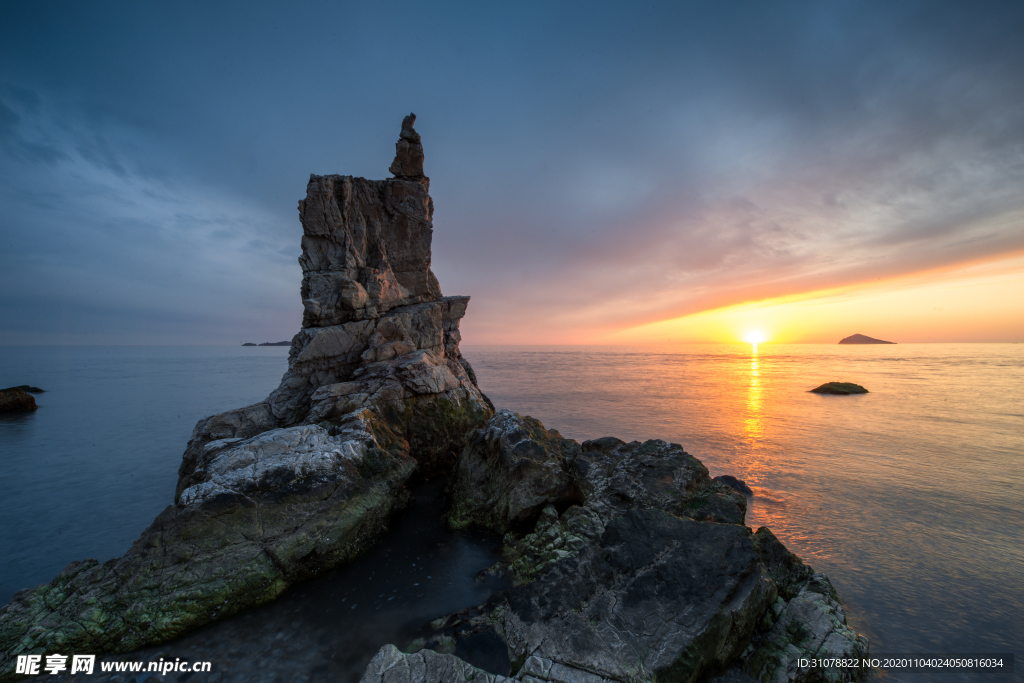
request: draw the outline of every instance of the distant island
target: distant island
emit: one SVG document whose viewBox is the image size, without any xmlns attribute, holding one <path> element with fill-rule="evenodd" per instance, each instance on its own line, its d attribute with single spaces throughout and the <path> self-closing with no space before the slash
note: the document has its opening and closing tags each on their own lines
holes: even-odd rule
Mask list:
<svg viewBox="0 0 1024 683">
<path fill-rule="evenodd" d="M 854 334 L 839 341 L 839 344 L 894 344 L 897 342 L 886 341 L 877 339 L 861 334 Z"/>
<path fill-rule="evenodd" d="M 254 343 L 243 343 L 242 346 L 249 347 L 262 346 L 260 347 L 275 346 L 291 346 L 291 341 L 282 341 L 273 343 L 267 342 L 258 344 Z"/>
</svg>

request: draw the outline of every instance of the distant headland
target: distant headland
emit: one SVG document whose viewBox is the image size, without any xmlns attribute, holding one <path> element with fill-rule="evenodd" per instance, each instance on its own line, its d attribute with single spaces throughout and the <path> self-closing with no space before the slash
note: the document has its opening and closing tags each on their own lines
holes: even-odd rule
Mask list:
<svg viewBox="0 0 1024 683">
<path fill-rule="evenodd" d="M 288 341 L 282 341 L 280 342 L 267 342 L 258 344 L 249 342 L 241 344 L 242 346 L 249 347 L 262 346 L 260 347 L 273 346 L 290 346 L 292 342 Z"/>
<path fill-rule="evenodd" d="M 877 339 L 861 334 L 855 334 L 842 339 L 837 343 L 842 344 L 894 344 L 897 342 L 886 341 Z"/>
</svg>

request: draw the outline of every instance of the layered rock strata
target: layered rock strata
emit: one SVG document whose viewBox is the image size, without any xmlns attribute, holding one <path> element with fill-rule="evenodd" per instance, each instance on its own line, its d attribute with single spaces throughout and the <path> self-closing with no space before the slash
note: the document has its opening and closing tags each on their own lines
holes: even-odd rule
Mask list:
<svg viewBox="0 0 1024 683">
<path fill-rule="evenodd" d="M 851 671 L 799 668 L 799 659 L 866 656 L 868 643 L 848 627 L 842 607 L 826 576 L 812 572 L 765 527 L 754 533 L 745 526 L 746 497 L 727 484 L 711 479 L 706 468 L 678 445 L 655 440 L 627 443 L 610 437 L 577 444 L 536 421 L 502 410 L 472 436 L 458 459 L 450 487 L 452 524 L 504 532 L 505 567 L 521 585 L 479 607 L 434 621 L 435 636 L 421 644 L 441 652 L 408 654 L 383 648 L 366 672 L 363 682 L 461 681 L 470 664 L 453 657 L 461 640 L 492 632 L 507 648 L 513 680 L 600 682 L 741 680 L 780 681 L 852 680 Z M 480 674 L 483 680 L 502 680 L 501 676 Z"/>
<path fill-rule="evenodd" d="M 300 201 L 303 326 L 291 343 L 287 370 L 279 387 L 262 402 L 200 420 L 182 458 L 175 500 L 140 537 L 124 557 L 100 564 L 93 560 L 73 563 L 49 584 L 20 592 L 0 612 L 0 679 L 10 679 L 17 654 L 122 652 L 173 638 L 210 621 L 273 599 L 292 583 L 354 558 L 384 534 L 389 516 L 405 502 L 404 486 L 414 472 L 449 467 L 465 442 L 465 435 L 494 413 L 490 402 L 478 389 L 472 367 L 459 353 L 459 320 L 465 315 L 469 296 L 444 297 L 430 268 L 433 206 L 423 168 L 422 145 L 411 115 L 404 121 L 392 169 L 396 178 L 376 181 L 340 175 L 311 176 L 305 200 Z"/>
</svg>

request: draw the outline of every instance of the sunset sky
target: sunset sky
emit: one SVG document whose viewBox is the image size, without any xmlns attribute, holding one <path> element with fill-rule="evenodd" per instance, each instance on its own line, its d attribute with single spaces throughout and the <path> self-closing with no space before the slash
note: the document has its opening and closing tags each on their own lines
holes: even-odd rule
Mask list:
<svg viewBox="0 0 1024 683">
<path fill-rule="evenodd" d="M 0 8 L 0 344 L 232 344 L 290 339 L 301 323 L 298 204 L 310 173 L 387 177 L 402 116 L 416 112 L 435 204 L 433 266 L 445 294 L 473 295 L 462 333 L 465 344 L 732 342 L 756 328 L 775 342 L 830 342 L 856 332 L 901 342 L 1024 341 L 1024 2 L 769 2 L 759 1 L 626 3 L 186 2 L 6 2 Z"/>
</svg>

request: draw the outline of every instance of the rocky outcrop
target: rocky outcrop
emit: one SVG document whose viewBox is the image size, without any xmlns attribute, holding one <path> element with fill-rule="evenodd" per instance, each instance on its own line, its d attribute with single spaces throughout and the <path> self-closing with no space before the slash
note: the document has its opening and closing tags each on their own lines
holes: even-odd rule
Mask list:
<svg viewBox="0 0 1024 683">
<path fill-rule="evenodd" d="M 821 385 L 809 391 L 815 393 L 837 395 L 843 395 L 862 394 L 869 393 L 867 389 L 860 385 L 854 383 L 844 382 L 837 382 L 833 381 Z"/>
<path fill-rule="evenodd" d="M 491 633 L 507 648 L 512 678 L 524 681 L 701 681 L 721 674 L 722 680 L 813 681 L 820 671 L 798 667 L 799 657 L 832 655 L 852 657 L 866 654 L 867 642 L 851 631 L 828 579 L 807 567 L 764 527 L 754 534 L 745 525 L 746 497 L 730 485 L 710 478 L 707 469 L 680 446 L 657 440 L 627 443 L 611 437 L 575 444 L 531 419 L 502 410 L 471 437 L 456 466 L 456 473 L 488 473 L 458 476 L 451 488 L 452 509 L 461 523 L 504 531 L 504 564 L 491 571 L 511 571 L 519 586 L 479 607 L 434 622 L 435 636 L 418 644 L 456 654 L 461 640 Z M 363 680 L 418 681 L 424 671 L 449 672 L 431 681 L 463 680 L 463 665 L 435 654 L 405 655 L 383 649 Z M 494 512 L 511 509 L 517 488 L 538 493 L 529 500 L 546 502 L 530 532 L 516 530 L 516 516 Z M 831 670 L 829 680 L 851 680 L 849 671 Z"/>
<path fill-rule="evenodd" d="M 581 453 L 578 442 L 562 438 L 557 431 L 545 429 L 539 421 L 529 417 L 523 417 L 508 410 L 501 410 L 481 429 L 475 432 L 457 462 L 451 479 L 450 492 L 453 501 L 449 515 L 449 525 L 456 528 L 472 526 L 498 533 L 532 527 L 543 509 L 549 504 L 556 503 L 565 506 L 582 499 L 569 473 L 569 464 Z"/>
<path fill-rule="evenodd" d="M 451 467 L 468 434 L 492 415 L 493 407 L 477 387 L 472 368 L 459 351 L 459 320 L 465 315 L 469 296 L 444 297 L 430 268 L 433 206 L 422 169 L 423 147 L 410 115 L 403 123 L 392 179 L 376 181 L 348 176 L 310 176 L 306 198 L 300 202 L 303 327 L 291 342 L 288 369 L 279 387 L 263 402 L 205 418 L 197 424 L 183 457 L 175 499 L 124 556 L 101 565 L 91 560 L 73 563 L 51 583 L 21 592 L 0 612 L 0 680 L 10 676 L 15 655 L 58 651 L 119 652 L 167 640 L 225 615 L 273 599 L 292 583 L 352 559 L 374 543 L 386 529 L 388 516 L 405 504 L 404 486 L 414 472 Z"/>
<path fill-rule="evenodd" d="M 694 681 L 709 670 L 724 668 L 747 647 L 758 620 L 777 593 L 762 567 L 748 532 L 740 525 L 699 523 L 657 510 L 631 510 L 609 521 L 598 543 L 554 564 L 541 578 L 509 592 L 501 627 L 510 649 L 522 663 L 530 655 L 559 666 L 614 680 L 661 680 Z"/>
<path fill-rule="evenodd" d="M 347 176 L 312 176 L 298 210 L 303 230 L 301 263 L 302 272 L 303 327 L 291 342 L 288 369 L 280 385 L 264 402 L 207 418 L 196 426 L 180 467 L 177 494 L 207 477 L 207 443 L 228 438 L 247 438 L 269 429 L 332 421 L 354 411 L 369 409 L 387 418 L 394 428 L 411 441 L 411 452 L 421 465 L 430 465 L 439 454 L 451 460 L 461 447 L 461 437 L 494 412 L 489 400 L 478 390 L 472 368 L 459 351 L 459 322 L 466 312 L 469 296 L 443 297 L 437 279 L 430 270 L 433 203 L 428 193 L 429 179 L 422 174 L 422 145 L 411 115 L 404 119 L 392 179 L 375 181 Z M 428 412 L 437 420 L 421 419 Z M 418 167 L 408 159 L 419 158 Z"/>
<path fill-rule="evenodd" d="M 403 486 L 415 466 L 403 441 L 368 411 L 350 417 L 337 431 L 309 425 L 276 430 L 232 444 L 218 443 L 210 465 L 213 475 L 210 481 L 187 489 L 179 504 L 167 508 L 122 557 L 100 564 L 93 560 L 73 563 L 50 583 L 19 592 L 0 614 L 0 641 L 5 657 L 42 652 L 121 652 L 173 638 L 215 619 L 273 599 L 294 582 L 356 557 L 383 534 L 391 511 L 404 503 Z"/>
<path fill-rule="evenodd" d="M 877 339 L 861 334 L 855 334 L 842 339 L 837 343 L 842 344 L 895 344 L 895 342 L 886 341 Z"/>
<path fill-rule="evenodd" d="M 28 412 L 36 410 L 38 407 L 33 396 L 27 391 L 30 389 L 27 385 L 0 390 L 0 412 Z"/>
</svg>

